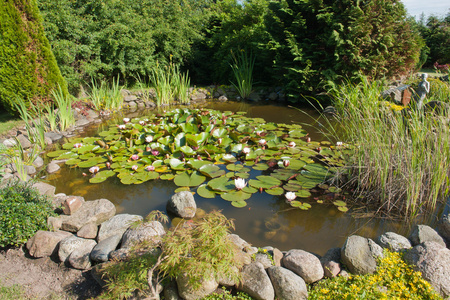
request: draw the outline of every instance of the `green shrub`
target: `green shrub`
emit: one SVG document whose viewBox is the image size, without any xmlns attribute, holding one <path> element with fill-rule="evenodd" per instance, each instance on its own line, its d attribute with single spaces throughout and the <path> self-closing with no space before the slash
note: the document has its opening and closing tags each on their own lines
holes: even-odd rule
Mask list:
<svg viewBox="0 0 450 300">
<path fill-rule="evenodd" d="M 28 0 L 10 1 L 0 0 L 0 7 L 0 54 L 0 103 L 8 112 L 16 114 L 17 110 L 14 104 L 17 98 L 25 99 L 27 106 L 29 102 L 36 103 L 50 101 L 50 95 L 52 90 L 57 88 L 58 84 L 62 87 L 65 94 L 67 93 L 67 87 L 58 67 L 49 43 L 44 33 L 41 16 L 35 0 Z"/>
<path fill-rule="evenodd" d="M 368 275 L 352 275 L 348 277 L 339 276 L 332 279 L 323 280 L 311 288 L 308 299 L 312 300 L 339 299 L 365 299 L 370 300 L 387 299 L 410 299 L 414 300 L 425 299 L 442 299 L 433 289 L 431 285 L 421 277 L 421 273 L 414 270 L 402 260 L 402 254 L 385 250 L 383 258 L 379 259 L 376 273 Z"/>
<path fill-rule="evenodd" d="M 53 211 L 51 203 L 46 196 L 40 195 L 36 189 L 31 187 L 31 183 L 25 183 L 14 181 L 9 183 L 4 187 L 0 189 L 0 247 L 13 246 L 17 246 L 23 244 L 39 230 L 47 230 L 47 217 L 56 215 Z"/>
<path fill-rule="evenodd" d="M 232 294 L 230 291 L 226 290 L 222 290 L 222 292 L 220 293 L 214 293 L 203 298 L 201 299 L 204 300 L 253 300 L 253 298 L 246 293 L 242 292 L 237 292 L 236 294 Z"/>
</svg>

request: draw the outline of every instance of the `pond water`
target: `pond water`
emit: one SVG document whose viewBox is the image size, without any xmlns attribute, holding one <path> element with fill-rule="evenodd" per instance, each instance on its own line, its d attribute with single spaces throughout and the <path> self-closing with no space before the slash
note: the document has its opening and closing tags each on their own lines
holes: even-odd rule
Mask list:
<svg viewBox="0 0 450 300">
<path fill-rule="evenodd" d="M 349 235 L 356 234 L 373 238 L 387 231 L 393 231 L 407 236 L 413 223 L 375 218 L 368 214 L 359 213 L 351 209 L 346 213 L 340 212 L 334 205 L 318 204 L 317 200 L 324 200 L 327 195 L 313 195 L 308 201 L 313 207 L 306 211 L 286 205 L 284 196 L 273 196 L 266 193 L 255 193 L 247 201 L 247 206 L 243 208 L 236 208 L 218 196 L 212 199 L 201 198 L 198 194 L 194 195 L 198 208 L 208 212 L 219 209 L 227 217 L 235 220 L 236 233 L 255 246 L 261 247 L 269 245 L 279 248 L 280 250 L 301 249 L 322 255 L 331 247 L 341 247 Z M 87 177 L 82 176 L 84 170 L 63 166 L 59 172 L 48 177 L 49 183 L 56 186 L 56 193 L 82 196 L 87 200 L 106 198 L 115 203 L 118 213 L 138 214 L 144 216 L 153 210 L 166 211 L 166 203 L 178 188 L 172 181 L 155 180 L 136 185 L 123 185 L 118 178 L 111 178 L 100 184 L 90 184 Z M 267 122 L 310 124 L 314 127 L 304 126 L 312 140 L 318 141 L 327 140 L 321 132 L 327 122 L 320 119 L 318 114 L 311 110 L 305 109 L 300 110 L 293 108 L 271 104 L 231 102 L 218 103 L 211 102 L 201 107 L 224 111 L 246 111 L 248 117 L 264 118 Z M 120 124 L 123 117 L 133 117 L 145 114 L 156 114 L 157 109 L 143 113 L 122 113 L 101 124 L 94 125 L 86 129 L 82 136 L 95 136 L 97 132 L 107 129 L 110 124 Z M 426 220 L 415 220 L 415 222 L 425 222 L 434 226 L 435 214 Z"/>
</svg>

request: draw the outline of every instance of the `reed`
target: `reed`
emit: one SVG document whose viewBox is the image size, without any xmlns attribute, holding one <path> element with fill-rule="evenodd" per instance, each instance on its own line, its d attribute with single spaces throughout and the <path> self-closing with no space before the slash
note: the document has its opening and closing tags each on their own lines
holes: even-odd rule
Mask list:
<svg viewBox="0 0 450 300">
<path fill-rule="evenodd" d="M 20 117 L 25 123 L 25 128 L 27 132 L 28 137 L 31 142 L 39 145 L 42 149 L 46 147 L 45 136 L 45 122 L 42 117 L 41 111 L 32 104 L 31 103 L 30 110 L 35 113 L 30 113 L 26 105 L 24 100 L 17 96 L 15 105 L 17 110 L 19 113 Z"/>
<path fill-rule="evenodd" d="M 99 85 L 93 78 L 91 81 L 89 96 L 92 103 L 97 111 L 103 110 L 112 111 L 117 110 L 121 108 L 123 104 L 123 97 L 120 92 L 121 88 L 118 77 L 117 79 L 113 79 L 111 85 L 102 80 Z"/>
<path fill-rule="evenodd" d="M 52 95 L 58 107 L 58 111 L 56 117 L 58 121 L 59 129 L 62 131 L 64 131 L 75 124 L 75 119 L 72 107 L 72 102 L 70 96 L 65 96 L 63 92 L 61 87 L 59 86 L 57 91 L 53 90 Z M 55 112 L 50 110 L 47 114 L 47 119 L 53 121 L 55 117 Z"/>
<path fill-rule="evenodd" d="M 397 111 L 380 100 L 379 96 L 383 88 L 382 84 L 364 79 L 361 84 L 346 84 L 332 90 L 333 102 L 339 114 L 340 139 L 352 145 L 352 154 L 348 156 L 349 182 L 357 192 L 364 196 L 366 204 L 375 206 L 379 210 L 387 213 L 396 212 L 406 216 L 413 217 L 425 210 L 434 209 L 439 201 L 446 199 L 449 193 L 450 159 L 450 140 L 448 118 L 448 113 L 444 117 L 407 110 Z"/>
<path fill-rule="evenodd" d="M 253 71 L 255 59 L 252 54 L 248 55 L 243 49 L 239 50 L 237 55 L 231 50 L 232 63 L 230 65 L 232 69 L 235 78 L 235 82 L 232 82 L 232 84 L 236 89 L 242 99 L 246 99 L 253 91 Z"/>
</svg>

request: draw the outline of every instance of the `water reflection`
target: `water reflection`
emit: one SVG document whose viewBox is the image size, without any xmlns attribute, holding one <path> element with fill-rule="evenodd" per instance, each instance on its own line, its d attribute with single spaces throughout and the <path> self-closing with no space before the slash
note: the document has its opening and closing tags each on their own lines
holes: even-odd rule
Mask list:
<svg viewBox="0 0 450 300">
<path fill-rule="evenodd" d="M 322 255 L 330 248 L 342 246 L 346 237 L 352 234 L 357 234 L 373 238 L 386 231 L 394 231 L 401 234 L 408 235 L 411 224 L 377 219 L 369 217 L 358 218 L 350 213 L 345 214 L 338 211 L 334 205 L 317 204 L 314 198 L 308 200 L 312 205 L 311 209 L 307 211 L 293 208 L 285 203 L 284 197 L 269 195 L 265 193 L 256 193 L 247 201 L 248 205 L 243 208 L 234 208 L 230 203 L 218 197 L 211 199 L 205 199 L 195 195 L 198 207 L 208 212 L 215 209 L 220 209 L 227 217 L 235 220 L 237 234 L 254 245 L 259 246 L 271 245 L 283 250 L 288 250 L 294 248 L 302 249 Z M 90 176 L 82 176 L 83 171 L 75 168 L 63 167 L 58 173 L 49 177 L 50 183 L 56 186 L 56 193 L 62 192 L 69 195 L 81 195 L 87 200 L 106 198 L 116 204 L 117 212 L 144 215 L 155 209 L 165 211 L 167 202 L 177 187 L 173 182 L 162 180 L 151 181 L 138 185 L 124 185 L 116 178 L 111 178 L 100 184 L 92 184 L 88 182 Z M 223 103 L 208 103 L 204 108 L 211 108 L 223 111 L 247 111 L 247 116 L 262 118 L 268 122 L 283 123 L 299 123 L 318 124 L 319 115 L 308 109 L 299 110 L 278 105 L 231 102 Z M 133 117 L 142 115 L 142 113 L 117 115 L 106 122 L 89 127 L 82 135 L 87 136 L 94 136 L 98 131 L 105 130 L 111 124 L 120 124 L 123 117 Z M 306 128 L 313 140 L 320 141 L 324 138 L 321 132 L 324 128 L 316 127 Z M 159 111 L 150 111 L 151 115 Z"/>
</svg>

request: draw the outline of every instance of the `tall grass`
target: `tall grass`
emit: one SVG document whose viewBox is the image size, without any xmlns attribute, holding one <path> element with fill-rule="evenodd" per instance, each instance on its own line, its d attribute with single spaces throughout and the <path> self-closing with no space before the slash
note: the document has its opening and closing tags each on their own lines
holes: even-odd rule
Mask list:
<svg viewBox="0 0 450 300">
<path fill-rule="evenodd" d="M 123 104 L 123 97 L 120 92 L 121 88 L 119 84 L 119 76 L 116 81 L 114 78 L 110 85 L 103 81 L 99 84 L 92 79 L 91 82 L 89 97 L 96 110 L 98 111 L 102 110 L 113 111 L 121 108 Z"/>
<path fill-rule="evenodd" d="M 29 111 L 26 105 L 24 100 L 17 96 L 15 106 L 19 113 L 20 117 L 25 123 L 25 128 L 27 132 L 28 138 L 32 143 L 37 144 L 42 148 L 46 148 L 45 135 L 45 122 L 42 115 L 40 110 L 36 108 L 32 103 L 31 106 L 31 110 L 34 114 Z"/>
<path fill-rule="evenodd" d="M 53 90 L 52 93 L 54 99 L 57 105 L 58 109 L 57 115 L 51 109 L 47 111 L 47 117 L 49 121 L 49 124 L 51 124 L 50 128 L 56 125 L 51 123 L 56 119 L 58 120 L 59 130 L 64 131 L 75 124 L 75 119 L 74 114 L 72 108 L 72 102 L 70 96 L 65 96 L 63 92 L 61 87 L 59 86 L 57 91 Z"/>
<path fill-rule="evenodd" d="M 233 71 L 234 76 L 236 82 L 232 82 L 232 85 L 235 87 L 241 98 L 245 99 L 252 93 L 253 89 L 253 71 L 255 59 L 252 54 L 248 55 L 244 50 L 239 50 L 237 55 L 231 50 L 232 63 L 230 65 Z"/>
<path fill-rule="evenodd" d="M 353 145 L 352 154 L 348 156 L 349 182 L 357 192 L 363 195 L 369 205 L 372 205 L 387 213 L 394 212 L 413 217 L 425 209 L 434 209 L 440 200 L 444 200 L 449 193 L 450 159 L 450 139 L 448 119 L 448 114 L 444 117 L 407 110 L 398 111 L 394 110 L 379 99 L 383 86 L 378 82 L 371 82 L 364 80 L 360 85 L 348 84 L 336 88 L 332 91 L 334 106 L 338 109 L 341 137 L 344 141 Z"/>
</svg>

